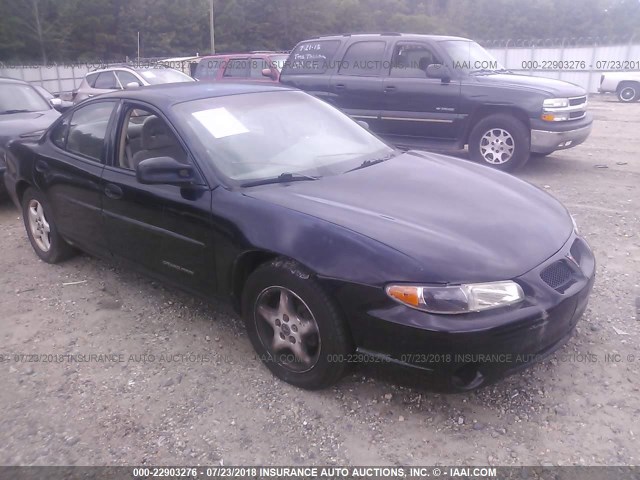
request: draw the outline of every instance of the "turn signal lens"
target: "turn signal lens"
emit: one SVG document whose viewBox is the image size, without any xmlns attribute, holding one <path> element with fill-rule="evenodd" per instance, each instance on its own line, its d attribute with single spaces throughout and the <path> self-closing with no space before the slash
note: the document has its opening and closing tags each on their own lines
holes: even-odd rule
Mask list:
<svg viewBox="0 0 640 480">
<path fill-rule="evenodd" d="M 396 286 L 389 286 L 386 290 L 388 295 L 399 302 L 407 304 L 414 307 L 419 307 L 421 303 L 420 297 L 421 289 L 420 287 L 410 286 L 394 285 Z"/>
<path fill-rule="evenodd" d="M 457 314 L 480 311 L 497 308 L 521 302 L 524 298 L 523 290 L 518 284 L 512 281 L 471 284 L 466 284 L 454 286 L 391 285 L 386 287 L 387 294 L 393 299 L 401 303 L 417 309 L 432 313 L 445 314 Z"/>
</svg>

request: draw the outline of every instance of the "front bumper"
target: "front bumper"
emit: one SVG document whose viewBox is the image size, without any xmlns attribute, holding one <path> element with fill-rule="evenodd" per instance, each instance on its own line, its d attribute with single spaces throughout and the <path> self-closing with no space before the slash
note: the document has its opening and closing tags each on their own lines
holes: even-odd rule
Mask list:
<svg viewBox="0 0 640 480">
<path fill-rule="evenodd" d="M 541 130 L 535 129 L 531 130 L 531 152 L 547 154 L 557 150 L 569 148 L 576 146 L 584 142 L 590 134 L 592 128 L 592 124 L 569 131 L 559 131 Z"/>
<path fill-rule="evenodd" d="M 378 363 L 387 363 L 418 369 L 428 374 L 447 390 L 464 391 L 490 383 L 540 360 L 562 346 L 570 337 L 579 319 L 585 310 L 595 277 L 595 260 L 586 242 L 574 234 L 559 252 L 539 266 L 515 279 L 523 288 L 526 298 L 521 304 L 490 311 L 460 315 L 434 315 L 397 304 L 382 303 L 382 298 L 375 299 L 364 313 L 349 312 L 351 327 L 359 352 L 371 357 Z M 570 284 L 559 291 L 543 281 L 542 272 L 561 261 L 572 269 Z"/>
</svg>

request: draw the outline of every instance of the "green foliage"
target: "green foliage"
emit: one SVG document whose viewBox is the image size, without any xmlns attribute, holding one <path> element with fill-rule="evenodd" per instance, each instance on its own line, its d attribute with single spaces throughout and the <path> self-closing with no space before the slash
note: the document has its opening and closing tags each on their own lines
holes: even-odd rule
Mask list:
<svg viewBox="0 0 640 480">
<path fill-rule="evenodd" d="M 300 40 L 318 35 L 349 32 L 386 31 L 460 35 L 476 39 L 511 39 L 623 36 L 640 38 L 640 0 L 581 0 L 578 8 L 574 0 L 372 0 L 215 0 L 216 51 L 222 52 L 264 49 L 290 49 Z M 9 62 L 94 61 L 99 60 L 120 61 L 137 56 L 137 33 L 141 36 L 141 57 L 209 54 L 209 0 L 0 0 L 0 59 Z"/>
</svg>

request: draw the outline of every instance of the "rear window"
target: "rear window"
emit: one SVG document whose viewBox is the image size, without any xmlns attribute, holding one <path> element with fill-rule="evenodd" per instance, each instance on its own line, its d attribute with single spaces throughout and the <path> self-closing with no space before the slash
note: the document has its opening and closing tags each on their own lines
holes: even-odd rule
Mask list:
<svg viewBox="0 0 640 480">
<path fill-rule="evenodd" d="M 332 67 L 335 54 L 340 44 L 340 40 L 323 40 L 319 41 L 306 42 L 298 45 L 291 54 L 283 70 L 283 74 L 317 74 L 324 73 L 327 69 Z"/>
</svg>

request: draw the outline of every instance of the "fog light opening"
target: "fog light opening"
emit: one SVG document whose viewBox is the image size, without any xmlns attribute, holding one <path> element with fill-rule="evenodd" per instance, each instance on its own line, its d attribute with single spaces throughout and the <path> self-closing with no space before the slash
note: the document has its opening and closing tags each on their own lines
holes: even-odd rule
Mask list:
<svg viewBox="0 0 640 480">
<path fill-rule="evenodd" d="M 467 363 L 455 371 L 452 378 L 452 384 L 456 389 L 463 390 L 471 390 L 480 387 L 485 381 L 485 377 L 481 372 L 477 363 Z"/>
</svg>

